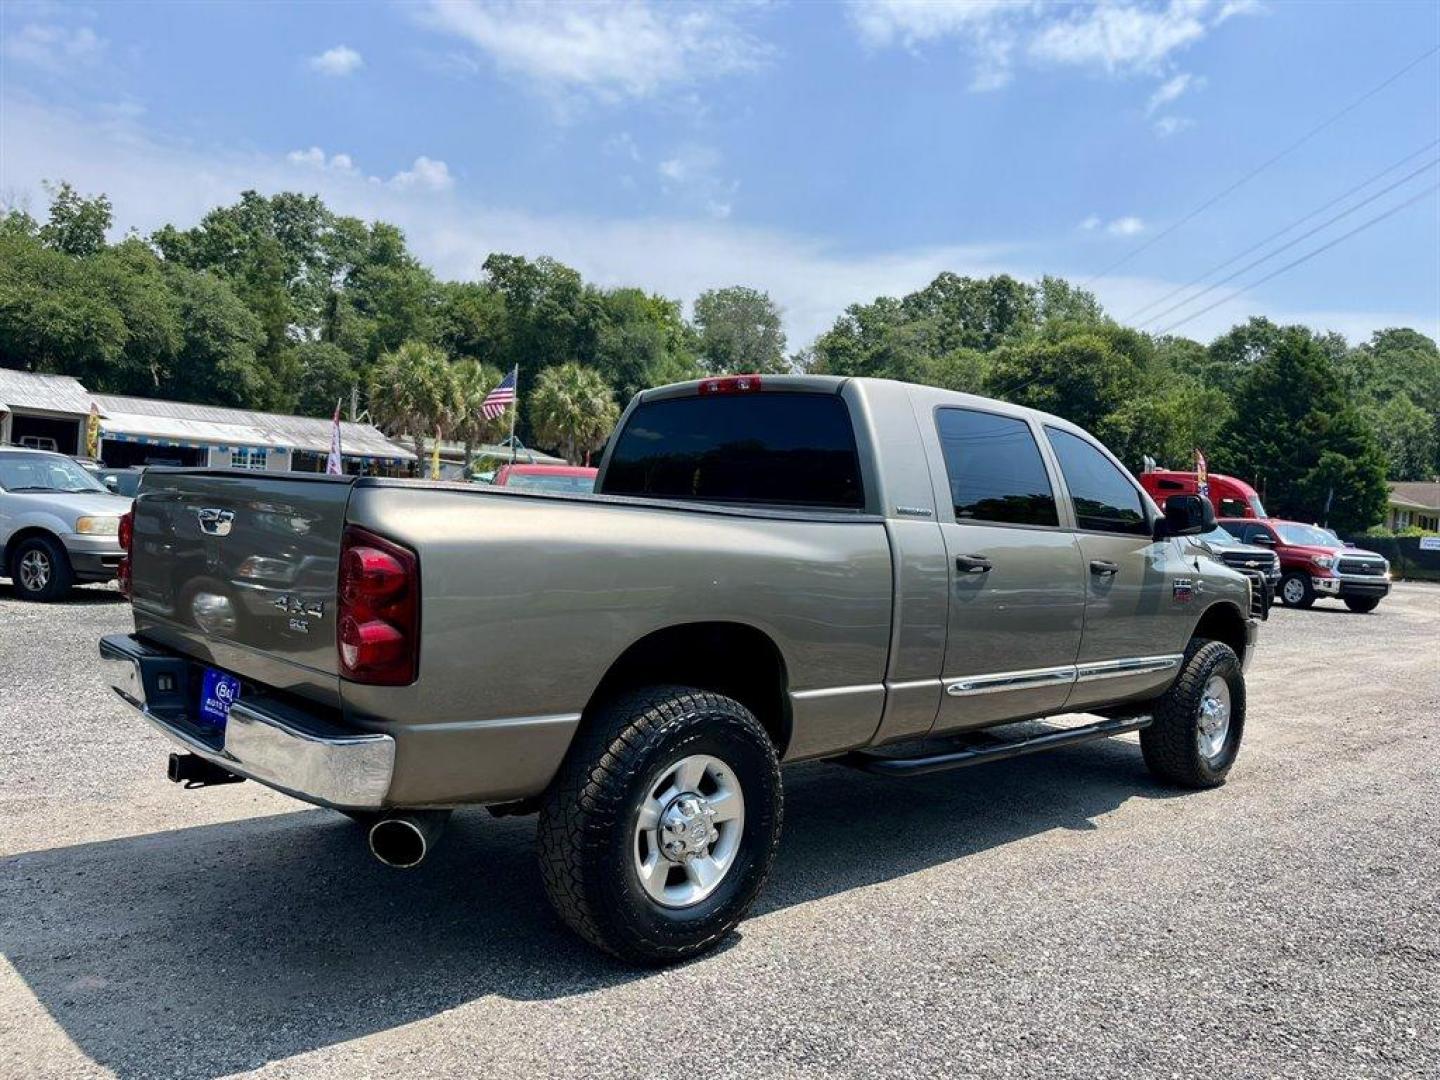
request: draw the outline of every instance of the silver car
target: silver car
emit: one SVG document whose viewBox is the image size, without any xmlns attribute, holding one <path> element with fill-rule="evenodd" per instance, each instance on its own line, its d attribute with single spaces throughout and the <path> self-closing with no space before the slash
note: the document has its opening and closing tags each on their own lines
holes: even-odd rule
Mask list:
<svg viewBox="0 0 1440 1080">
<path fill-rule="evenodd" d="M 130 508 L 131 500 L 114 494 L 86 470 L 62 454 L 25 448 L 0 447 L 0 576 L 11 576 L 16 597 L 47 602 L 63 598 L 75 583 L 108 581 L 115 578 L 122 553 L 118 535 L 119 518 Z"/>
</svg>

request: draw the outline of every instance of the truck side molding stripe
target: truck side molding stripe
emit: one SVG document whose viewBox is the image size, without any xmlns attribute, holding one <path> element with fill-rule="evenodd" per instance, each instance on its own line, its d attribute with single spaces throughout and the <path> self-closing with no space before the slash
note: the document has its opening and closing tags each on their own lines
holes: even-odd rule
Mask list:
<svg viewBox="0 0 1440 1080">
<path fill-rule="evenodd" d="M 832 687 L 792 692 L 790 696 L 794 700 L 804 700 L 856 694 L 871 694 L 885 691 L 885 685 L 877 684 L 852 685 Z"/>
<path fill-rule="evenodd" d="M 1156 656 L 1127 658 L 1096 662 L 1077 665 L 1077 681 L 1082 682 L 1093 681 L 1159 671 L 1178 667 L 1183 659 L 1183 654 L 1166 654 Z"/>
<path fill-rule="evenodd" d="M 1059 667 L 1006 672 L 966 677 L 948 682 L 945 687 L 948 696 L 966 696 L 1073 683 L 1076 678 L 1076 669 L 1074 664 Z"/>
<path fill-rule="evenodd" d="M 1150 673 L 1179 667 L 1183 654 L 1166 654 L 1146 657 L 1132 657 L 1047 668 L 1016 671 L 964 677 L 945 682 L 948 696 L 966 696 L 1086 682 Z"/>
</svg>

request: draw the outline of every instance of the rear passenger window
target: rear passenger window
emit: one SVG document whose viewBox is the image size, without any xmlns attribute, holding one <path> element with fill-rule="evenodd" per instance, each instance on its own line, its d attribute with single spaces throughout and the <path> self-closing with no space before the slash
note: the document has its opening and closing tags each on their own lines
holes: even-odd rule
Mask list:
<svg viewBox="0 0 1440 1080">
<path fill-rule="evenodd" d="M 968 409 L 944 408 L 937 411 L 937 425 L 950 486 L 955 517 L 958 522 L 981 521 L 1054 527 L 1058 522 L 1054 495 L 1036 442 L 1026 421 Z"/>
<path fill-rule="evenodd" d="M 761 392 L 664 399 L 639 404 L 620 432 L 604 478 L 602 493 L 700 501 L 854 510 L 864 506 L 857 449 L 848 407 L 836 394 Z"/>
<path fill-rule="evenodd" d="M 1072 500 L 1078 527 L 1083 530 L 1149 535 L 1151 530 L 1139 491 L 1113 462 L 1091 443 L 1066 431 L 1047 426 L 1046 433 L 1057 458 Z"/>
</svg>

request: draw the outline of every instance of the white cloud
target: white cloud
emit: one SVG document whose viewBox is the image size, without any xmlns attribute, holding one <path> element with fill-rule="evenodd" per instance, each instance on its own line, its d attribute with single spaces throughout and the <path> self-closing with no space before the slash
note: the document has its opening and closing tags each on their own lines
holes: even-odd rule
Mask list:
<svg viewBox="0 0 1440 1080">
<path fill-rule="evenodd" d="M 34 66 L 56 74 L 63 74 L 75 67 L 96 63 L 102 56 L 108 44 L 89 27 L 72 27 L 43 23 L 30 23 L 21 27 L 17 32 L 6 35 L 0 45 L 0 54 L 9 59 Z"/>
<path fill-rule="evenodd" d="M 956 41 L 972 55 L 976 65 L 971 84 L 973 89 L 993 89 L 1011 80 L 1017 54 L 1041 65 L 1077 67 L 1112 74 L 1160 73 L 1174 54 L 1195 43 L 1230 17 L 1258 10 L 1258 5 L 1248 0 L 1217 3 L 1212 0 L 1173 0 L 1163 5 L 1125 0 L 1084 6 L 981 0 L 971 3 L 941 3 L 930 0 L 855 0 L 850 9 L 851 22 L 861 42 L 872 48 L 901 47 L 918 51 L 924 46 L 948 40 Z"/>
<path fill-rule="evenodd" d="M 1203 89 L 1206 83 L 1204 77 L 1197 77 L 1187 72 L 1181 72 L 1161 84 L 1152 94 L 1146 106 L 1146 115 L 1152 115 L 1162 107 L 1175 101 L 1189 91 Z"/>
<path fill-rule="evenodd" d="M 1158 137 L 1167 138 L 1193 126 L 1194 121 L 1187 117 L 1167 115 L 1156 119 L 1152 126 Z"/>
<path fill-rule="evenodd" d="M 848 304 L 921 288 L 943 269 L 972 276 L 1006 272 L 1027 280 L 1046 272 L 1066 272 L 1038 252 L 1009 247 L 951 244 L 856 254 L 811 237 L 713 219 L 600 219 L 576 216 L 546 216 L 489 206 L 459 191 L 447 199 L 422 199 L 392 183 L 372 182 L 359 172 L 316 168 L 308 149 L 297 159 L 224 150 L 205 154 L 191 146 L 141 137 L 117 139 L 101 124 L 26 100 L 5 98 L 6 152 L 0 163 L 0 190 L 34 207 L 46 206 L 42 177 L 66 177 L 82 191 L 105 191 L 114 203 L 117 236 L 131 225 L 146 233 L 166 223 L 191 224 L 215 206 L 233 203 L 245 189 L 314 191 L 339 213 L 392 221 L 404 229 L 415 254 L 444 278 L 473 279 L 490 251 L 555 256 L 601 286 L 635 285 L 689 301 L 706 288 L 742 281 L 769 292 L 783 309 L 788 340 L 798 348 L 829 327 Z M 1250 294 L 1183 327 L 1185 334 L 1206 340 L 1253 313 L 1340 331 L 1355 341 L 1384 326 L 1408 325 L 1440 337 L 1440 320 L 1434 312 L 1286 310 Z M 1110 310 L 1122 316 L 1168 293 L 1179 281 L 1111 277 L 1098 284 L 1100 298 Z"/>
<path fill-rule="evenodd" d="M 410 168 L 398 172 L 387 180 L 372 175 L 367 178 L 371 184 L 387 186 L 396 190 L 446 191 L 454 186 L 454 178 L 445 162 L 421 155 Z M 290 151 L 285 156 L 285 161 L 300 168 L 341 176 L 359 178 L 364 176 L 350 155 L 345 153 L 327 154 L 321 147 L 312 146 L 307 149 Z"/>
<path fill-rule="evenodd" d="M 308 64 L 311 69 L 325 75 L 340 77 L 349 75 L 360 69 L 364 63 L 362 55 L 357 51 L 343 44 L 336 46 L 309 58 Z"/>
<path fill-rule="evenodd" d="M 389 182 L 391 186 L 400 189 L 417 189 L 433 191 L 449 190 L 454 184 L 454 179 L 444 161 L 432 159 L 423 155 L 416 158 L 411 168 L 397 173 Z"/>
<path fill-rule="evenodd" d="M 1052 21 L 1039 30 L 1030 43 L 1030 53 L 1037 58 L 1061 64 L 1097 68 L 1107 72 L 1154 71 L 1170 54 L 1204 38 L 1210 25 L 1205 18 L 1209 4 L 1192 0 L 1173 0 L 1167 6 L 1156 8 L 1133 4 L 1105 4 L 1075 10 L 1069 17 Z"/>
<path fill-rule="evenodd" d="M 437 31 L 457 37 L 483 52 L 502 72 L 531 81 L 547 93 L 584 93 L 606 101 L 649 97 L 671 88 L 718 76 L 755 69 L 771 59 L 773 49 L 747 32 L 736 19 L 737 7 L 706 7 L 675 3 L 650 3 L 645 0 L 603 0 L 593 3 L 485 3 L 478 0 L 430 0 L 422 21 Z"/>
<path fill-rule="evenodd" d="M 678 197 L 685 205 L 701 208 L 713 218 L 728 218 L 733 210 L 733 197 L 738 190 L 738 182 L 724 179 L 720 173 L 722 159 L 719 151 L 712 147 L 696 144 L 688 144 L 679 148 L 670 156 L 659 162 L 657 167 L 663 193 Z"/>
<path fill-rule="evenodd" d="M 291 163 L 321 169 L 328 169 L 343 173 L 352 173 L 356 171 L 352 158 L 348 154 L 338 153 L 327 156 L 324 150 L 315 145 L 305 150 L 295 150 L 288 153 L 285 158 Z"/>
<path fill-rule="evenodd" d="M 1142 219 L 1132 215 L 1122 216 L 1106 222 L 1099 215 L 1091 214 L 1079 223 L 1079 228 L 1083 231 L 1092 233 L 1102 230 L 1110 236 L 1125 237 L 1137 235 L 1145 230 L 1146 226 Z"/>
</svg>

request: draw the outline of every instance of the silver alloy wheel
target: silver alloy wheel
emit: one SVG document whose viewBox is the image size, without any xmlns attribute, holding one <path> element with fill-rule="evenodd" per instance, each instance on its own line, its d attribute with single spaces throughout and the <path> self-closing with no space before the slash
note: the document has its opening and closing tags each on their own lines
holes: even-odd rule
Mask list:
<svg viewBox="0 0 1440 1080">
<path fill-rule="evenodd" d="M 1303 601 L 1305 593 L 1304 584 L 1299 578 L 1291 577 L 1285 581 L 1282 587 L 1282 595 L 1287 604 L 1298 605 Z"/>
<path fill-rule="evenodd" d="M 41 592 L 48 584 L 51 578 L 52 570 L 51 560 L 45 551 L 37 548 L 29 551 L 21 558 L 19 566 L 19 575 L 22 586 L 29 592 Z"/>
<path fill-rule="evenodd" d="M 716 890 L 736 861 L 744 828 L 744 797 L 736 775 L 724 761 L 710 755 L 691 755 L 668 765 L 653 775 L 637 814 L 632 845 L 635 868 L 641 884 L 650 898 L 668 908 L 685 908 L 700 903 Z"/>
<path fill-rule="evenodd" d="M 1203 757 L 1212 761 L 1221 755 L 1225 747 L 1228 735 L 1231 710 L 1230 684 L 1220 675 L 1216 674 L 1209 678 L 1202 693 L 1198 716 L 1197 739 L 1200 752 Z"/>
</svg>

